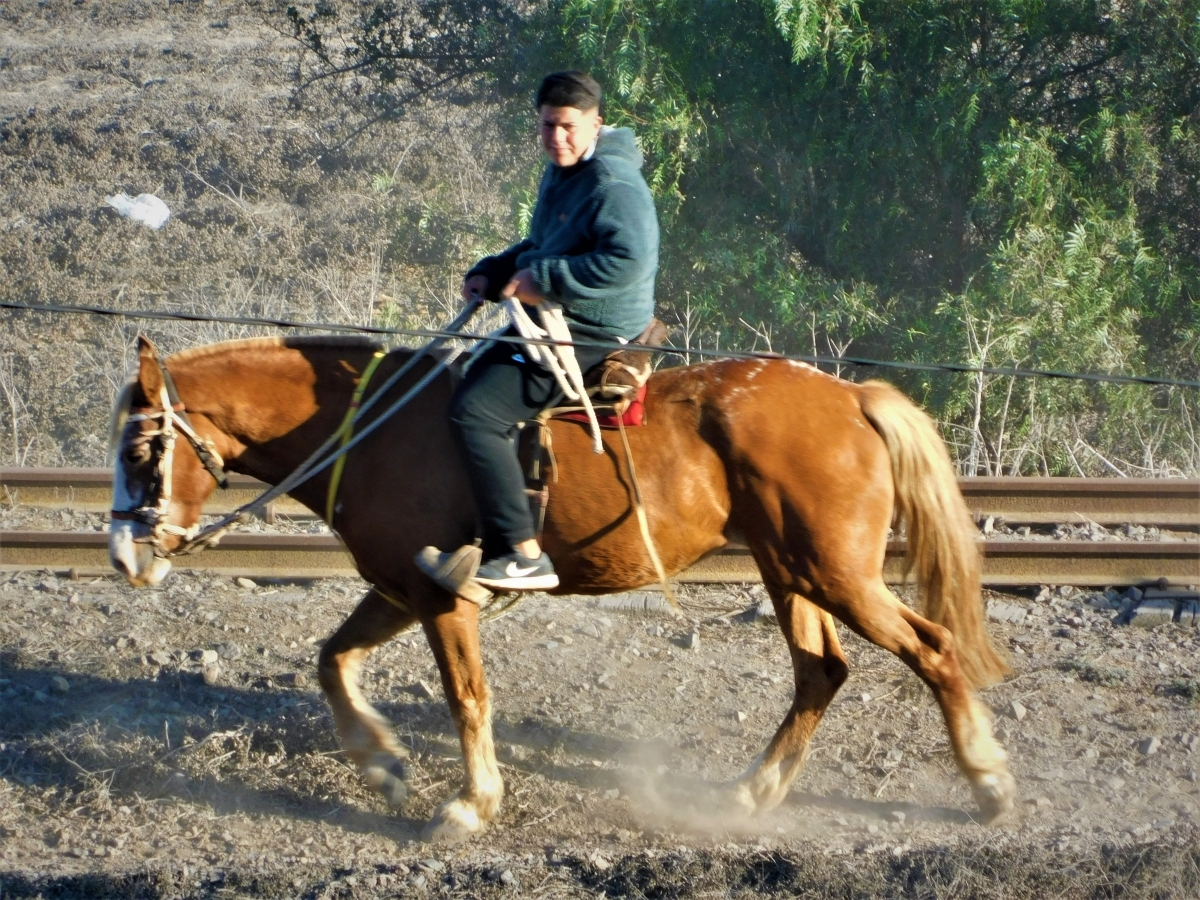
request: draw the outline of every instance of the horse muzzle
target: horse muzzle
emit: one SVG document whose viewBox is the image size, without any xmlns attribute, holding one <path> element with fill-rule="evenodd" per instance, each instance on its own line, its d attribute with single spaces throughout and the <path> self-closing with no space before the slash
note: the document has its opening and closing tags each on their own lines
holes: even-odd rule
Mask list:
<svg viewBox="0 0 1200 900">
<path fill-rule="evenodd" d="M 152 530 L 149 526 L 137 521 L 113 520 L 110 527 L 109 546 L 110 561 L 114 568 L 123 575 L 133 587 L 157 586 L 170 571 L 171 561 L 155 556 L 151 542 Z"/>
</svg>

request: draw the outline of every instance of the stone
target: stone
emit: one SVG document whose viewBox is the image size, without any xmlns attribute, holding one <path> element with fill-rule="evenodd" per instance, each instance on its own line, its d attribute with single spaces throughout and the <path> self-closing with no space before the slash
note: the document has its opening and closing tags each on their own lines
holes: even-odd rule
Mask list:
<svg viewBox="0 0 1200 900">
<path fill-rule="evenodd" d="M 606 799 L 611 800 L 615 800 L 620 797 L 620 793 L 619 789 L 613 788 L 604 791 L 603 795 Z"/>
<path fill-rule="evenodd" d="M 745 722 L 747 718 L 747 714 L 743 711 L 739 710 L 735 712 L 736 721 L 740 724 Z"/>
<path fill-rule="evenodd" d="M 1141 754 L 1148 756 L 1156 754 L 1161 747 L 1161 740 L 1157 737 L 1147 737 L 1138 743 L 1138 749 Z"/>
<path fill-rule="evenodd" d="M 109 617 L 113 616 L 117 611 L 116 607 L 111 604 L 104 604 L 99 607 L 100 612 L 106 616 Z"/>
<path fill-rule="evenodd" d="M 906 820 L 906 813 L 897 810 L 891 812 L 890 815 L 895 822 L 903 825 Z"/>
<path fill-rule="evenodd" d="M 216 662 L 219 657 L 217 651 L 210 649 L 192 651 L 190 655 L 192 660 L 202 664 Z"/>
<path fill-rule="evenodd" d="M 59 581 L 55 578 L 47 578 L 38 583 L 37 588 L 42 591 L 50 593 L 58 593 L 59 589 Z"/>
<path fill-rule="evenodd" d="M 173 661 L 173 656 L 168 650 L 156 650 L 147 655 L 148 661 L 152 664 L 161 666 L 165 666 L 169 664 Z"/>
<path fill-rule="evenodd" d="M 201 672 L 204 683 L 209 686 L 215 686 L 219 681 L 221 672 L 219 663 L 214 659 L 214 661 L 203 663 Z"/>
<path fill-rule="evenodd" d="M 242 648 L 236 642 L 226 642 L 217 645 L 215 649 L 217 654 L 220 659 L 229 660 L 234 660 L 239 658 L 242 654 Z"/>
<path fill-rule="evenodd" d="M 700 634 L 697 632 L 692 632 L 685 640 L 684 645 L 685 649 L 696 651 L 700 649 L 701 644 L 700 639 Z"/>
<path fill-rule="evenodd" d="M 422 679 L 418 681 L 410 690 L 419 697 L 430 700 L 437 700 L 437 694 L 432 686 Z"/>
<path fill-rule="evenodd" d="M 987 603 L 986 613 L 989 620 L 1002 623 L 1019 624 L 1026 618 L 1027 612 L 1025 608 L 1017 604 L 994 600 Z"/>
<path fill-rule="evenodd" d="M 279 682 L 286 685 L 297 688 L 306 688 L 310 680 L 305 673 L 299 672 L 294 673 L 286 673 L 279 676 Z"/>
<path fill-rule="evenodd" d="M 510 887 L 514 887 L 518 884 L 518 880 L 511 870 L 506 869 L 500 873 L 498 880 L 503 884 Z"/>
<path fill-rule="evenodd" d="M 1027 714 L 1027 708 L 1019 701 L 1015 700 L 1010 703 L 1010 713 L 1012 717 L 1018 721 L 1023 721 Z"/>
<path fill-rule="evenodd" d="M 248 590 L 251 590 L 257 587 L 256 583 L 250 579 L 245 577 L 237 577 L 235 582 L 238 586 Z"/>
<path fill-rule="evenodd" d="M 856 775 L 858 771 L 857 767 L 853 762 L 847 761 L 842 763 L 840 769 L 843 775 L 848 777 L 852 777 Z"/>
<path fill-rule="evenodd" d="M 51 691 L 55 693 L 67 693 L 70 688 L 69 683 L 64 677 L 55 675 L 51 679 Z"/>
</svg>

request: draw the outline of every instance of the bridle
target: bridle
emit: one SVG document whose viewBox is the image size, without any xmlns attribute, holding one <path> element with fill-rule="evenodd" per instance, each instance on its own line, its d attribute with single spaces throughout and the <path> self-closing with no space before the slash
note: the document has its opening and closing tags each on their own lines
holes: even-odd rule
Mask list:
<svg viewBox="0 0 1200 900">
<path fill-rule="evenodd" d="M 222 457 L 210 441 L 200 436 L 193 427 L 184 405 L 181 401 L 170 373 L 157 360 L 162 384 L 159 393 L 159 407 L 132 407 L 126 422 L 160 421 L 159 427 L 153 431 L 142 430 L 137 439 L 140 443 L 158 437 L 162 446 L 155 464 L 154 475 L 142 496 L 140 505 L 127 509 L 113 509 L 110 517 L 115 520 L 135 521 L 150 528 L 149 535 L 134 541 L 150 544 L 156 557 L 168 558 L 191 550 L 200 529 L 198 522 L 186 528 L 171 524 L 166 520 L 172 497 L 172 477 L 175 442 L 180 433 L 192 446 L 203 465 L 221 488 L 226 488 L 228 484 Z M 184 542 L 173 551 L 165 547 L 166 536 L 179 536 Z"/>
</svg>

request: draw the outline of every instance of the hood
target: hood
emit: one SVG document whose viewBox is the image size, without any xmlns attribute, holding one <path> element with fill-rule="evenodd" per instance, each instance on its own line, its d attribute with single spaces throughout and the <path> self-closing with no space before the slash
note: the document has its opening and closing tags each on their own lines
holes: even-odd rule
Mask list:
<svg viewBox="0 0 1200 900">
<path fill-rule="evenodd" d="M 635 140 L 632 130 L 624 127 L 618 128 L 602 126 L 596 144 L 595 156 L 607 159 L 611 161 L 619 161 L 638 169 L 642 166 L 643 158 Z"/>
</svg>

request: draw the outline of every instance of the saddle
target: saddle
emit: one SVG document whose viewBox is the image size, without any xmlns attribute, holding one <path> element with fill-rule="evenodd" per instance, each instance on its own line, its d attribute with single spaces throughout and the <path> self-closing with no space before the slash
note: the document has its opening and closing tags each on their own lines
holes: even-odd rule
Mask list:
<svg viewBox="0 0 1200 900">
<path fill-rule="evenodd" d="M 602 361 L 584 373 L 584 385 L 592 399 L 599 424 L 604 429 L 643 426 L 646 420 L 645 402 L 646 384 L 652 372 L 653 348 L 663 345 L 669 337 L 669 329 L 655 317 L 644 331 L 625 348 L 606 355 Z M 529 498 L 539 538 L 542 534 L 545 512 L 549 497 L 548 468 L 551 481 L 557 478 L 548 420 L 557 419 L 589 423 L 582 406 L 566 406 L 547 409 L 523 428 L 520 442 L 523 456 L 528 460 L 526 471 L 526 493 Z"/>
</svg>

